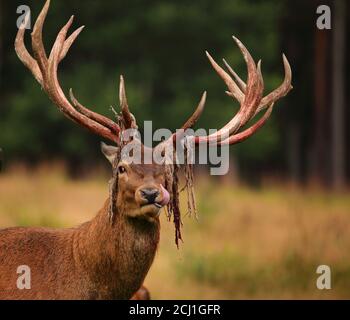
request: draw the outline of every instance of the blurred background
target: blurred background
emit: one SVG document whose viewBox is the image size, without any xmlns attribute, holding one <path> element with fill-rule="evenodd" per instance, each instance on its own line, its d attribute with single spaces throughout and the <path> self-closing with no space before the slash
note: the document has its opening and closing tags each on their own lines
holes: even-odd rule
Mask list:
<svg viewBox="0 0 350 320">
<path fill-rule="evenodd" d="M 208 91 L 207 106 L 196 128 L 220 128 L 238 111 L 238 104 L 224 94 L 226 87 L 207 61 L 204 51 L 208 50 L 218 62 L 224 57 L 244 79 L 246 75 L 246 67 L 242 55 L 230 37 L 236 35 L 247 47 L 257 62 L 261 57 L 267 94 L 283 81 L 282 51 L 286 54 L 292 67 L 294 90 L 278 102 L 271 118 L 265 127 L 244 143 L 231 147 L 230 173 L 223 177 L 210 177 L 206 167 L 197 167 L 196 182 L 200 220 L 184 218 L 184 243 L 178 251 L 174 245 L 173 226 L 164 219 L 161 246 L 146 283 L 155 298 L 350 298 L 350 194 L 349 190 L 350 170 L 350 112 L 348 107 L 350 78 L 349 45 L 349 20 L 350 6 L 346 0 L 325 1 L 277 0 L 252 1 L 242 0 L 158 1 L 154 0 L 104 1 L 52 1 L 44 30 L 44 40 L 48 52 L 58 31 L 73 13 L 77 17 L 73 26 L 87 25 L 60 66 L 60 81 L 66 93 L 71 87 L 80 101 L 95 111 L 113 118 L 109 106 L 118 106 L 119 74 L 125 75 L 129 104 L 141 127 L 144 120 L 153 120 L 153 129 L 162 128 L 176 129 L 191 114 L 204 90 Z M 93 217 L 108 195 L 109 167 L 99 152 L 99 138 L 80 128 L 64 118 L 46 96 L 15 54 L 13 44 L 16 33 L 17 7 L 24 4 L 31 8 L 33 23 L 45 1 L 29 1 L 0 0 L 0 142 L 1 154 L 0 193 L 0 227 L 40 225 L 58 227 L 68 227 Z M 330 265 L 332 272 L 332 289 L 320 291 L 316 287 L 316 267 L 322 264 Z M 331 29 L 319 30 L 315 24 L 319 16 L 316 12 L 319 5 L 328 5 L 331 10 Z"/>
</svg>

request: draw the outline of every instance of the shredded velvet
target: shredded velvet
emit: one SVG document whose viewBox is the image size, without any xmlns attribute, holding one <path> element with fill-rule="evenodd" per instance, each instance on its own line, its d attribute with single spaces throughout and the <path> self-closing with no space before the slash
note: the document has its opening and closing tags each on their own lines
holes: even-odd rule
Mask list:
<svg viewBox="0 0 350 320">
<path fill-rule="evenodd" d="M 185 148 L 185 165 L 179 165 L 175 164 L 171 165 L 166 165 L 166 172 L 165 176 L 166 180 L 166 189 L 170 192 L 171 196 L 170 201 L 167 206 L 167 215 L 169 220 L 173 218 L 175 229 L 175 242 L 178 248 L 179 246 L 179 240 L 182 240 L 182 236 L 181 231 L 182 223 L 180 207 L 179 194 L 181 191 L 186 190 L 187 196 L 187 215 L 194 215 L 197 219 L 197 212 L 195 196 L 194 189 L 194 182 L 193 165 L 190 160 L 189 162 L 187 150 Z M 185 182 L 184 188 L 180 189 L 179 184 L 179 176 L 182 170 Z"/>
<path fill-rule="evenodd" d="M 169 221 L 173 219 L 175 230 L 175 242 L 178 248 L 179 246 L 179 241 L 182 240 L 182 235 L 181 231 L 182 225 L 179 196 L 180 192 L 186 190 L 187 198 L 187 215 L 194 215 L 197 219 L 197 212 L 194 188 L 193 164 L 185 164 L 180 166 L 175 164 L 171 165 L 165 165 L 165 187 L 170 194 L 170 200 L 166 208 L 166 213 Z M 113 225 L 116 209 L 116 201 L 118 189 L 118 181 L 117 166 L 120 159 L 120 155 L 116 157 L 113 167 L 113 176 L 109 183 L 110 201 L 109 219 Z M 179 180 L 179 176 L 182 170 L 185 182 L 184 186 L 180 191 Z"/>
<path fill-rule="evenodd" d="M 197 212 L 195 203 L 195 199 L 193 185 L 193 165 L 189 164 L 185 164 L 184 166 L 180 167 L 176 165 L 168 165 L 168 167 L 172 167 L 171 171 L 173 172 L 172 176 L 167 183 L 167 188 L 171 193 L 171 200 L 167 206 L 168 218 L 174 217 L 173 218 L 175 229 L 175 242 L 178 247 L 179 245 L 179 240 L 182 240 L 182 236 L 181 231 L 182 223 L 180 207 L 179 198 L 179 173 L 182 168 L 184 172 L 185 181 L 185 185 L 182 190 L 186 189 L 187 193 L 187 214 L 197 216 Z"/>
<path fill-rule="evenodd" d="M 179 240 L 183 241 L 181 231 L 182 223 L 179 194 L 186 189 L 187 199 L 187 215 L 191 216 L 194 215 L 197 219 L 197 211 L 194 187 L 194 180 L 193 165 L 190 159 L 192 150 L 189 150 L 186 143 L 184 149 L 185 160 L 183 165 L 178 165 L 176 161 L 172 161 L 173 164 L 165 164 L 165 187 L 170 195 L 170 200 L 166 207 L 166 212 L 168 220 L 173 219 L 175 230 L 175 242 L 177 247 L 179 247 Z M 110 202 L 109 217 L 111 223 L 113 224 L 116 211 L 116 203 L 118 188 L 118 178 L 117 167 L 120 160 L 122 147 L 129 143 L 120 138 L 119 151 L 115 156 L 113 166 L 113 176 L 109 183 Z M 125 127 L 125 124 L 122 117 L 112 108 L 112 110 L 116 116 L 118 125 L 122 128 L 121 133 Z M 179 177 L 182 172 L 185 182 L 184 186 L 180 190 L 179 181 Z M 173 155 L 173 160 L 177 157 L 175 149 Z"/>
</svg>

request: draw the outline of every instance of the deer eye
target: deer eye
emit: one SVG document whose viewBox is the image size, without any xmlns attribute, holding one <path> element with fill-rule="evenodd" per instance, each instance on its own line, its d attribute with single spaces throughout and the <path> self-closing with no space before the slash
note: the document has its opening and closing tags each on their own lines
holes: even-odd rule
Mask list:
<svg viewBox="0 0 350 320">
<path fill-rule="evenodd" d="M 118 173 L 121 174 L 125 173 L 126 172 L 126 168 L 123 166 L 119 166 L 118 169 Z"/>
</svg>

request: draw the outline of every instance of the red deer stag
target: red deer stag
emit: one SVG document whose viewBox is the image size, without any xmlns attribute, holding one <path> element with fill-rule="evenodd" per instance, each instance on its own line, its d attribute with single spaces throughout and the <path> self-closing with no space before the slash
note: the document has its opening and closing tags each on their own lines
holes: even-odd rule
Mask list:
<svg viewBox="0 0 350 320">
<path fill-rule="evenodd" d="M 75 228 L 56 230 L 45 228 L 9 228 L 0 230 L 0 299 L 128 299 L 148 296 L 147 292 L 141 287 L 153 261 L 158 245 L 160 233 L 159 213 L 162 207 L 166 207 L 169 215 L 173 216 L 176 229 L 176 242 L 181 238 L 180 228 L 181 220 L 179 208 L 178 173 L 179 166 L 170 164 L 144 163 L 137 164 L 124 161 L 121 155 L 121 147 L 138 144 L 144 157 L 155 150 L 145 146 L 137 139 L 123 141 L 122 136 L 126 129 L 137 128 L 136 120 L 129 111 L 122 76 L 120 83 L 120 97 L 121 113 L 117 115 L 117 121 L 113 121 L 86 108 L 76 100 L 71 92 L 71 103 L 67 98 L 60 85 L 57 73 L 58 66 L 81 31 L 82 27 L 67 37 L 67 33 L 73 21 L 73 16 L 59 33 L 49 56 L 46 55 L 42 39 L 42 29 L 51 1 L 47 1 L 35 24 L 32 36 L 33 57 L 27 50 L 24 44 L 24 28 L 20 28 L 16 37 L 15 46 L 18 57 L 32 73 L 50 99 L 66 117 L 116 145 L 112 146 L 102 145 L 102 151 L 112 165 L 113 175 L 110 184 L 110 196 L 94 219 Z M 233 144 L 243 141 L 255 133 L 267 120 L 271 114 L 274 102 L 288 93 L 291 88 L 291 70 L 287 60 L 283 55 L 285 78 L 281 86 L 263 98 L 264 85 L 259 62 L 257 66 L 248 51 L 238 39 L 234 38 L 246 61 L 248 72 L 247 83 L 243 82 L 225 61 L 229 72 L 225 71 L 206 53 L 213 67 L 226 84 L 228 88 L 227 94 L 240 102 L 240 110 L 226 125 L 213 135 L 191 137 L 195 145 L 206 144 L 216 141 L 220 144 Z M 18 278 L 17 268 L 22 265 L 28 266 L 31 272 L 30 289 L 21 290 L 16 286 Z M 185 130 L 193 126 L 203 111 L 206 97 L 205 92 L 196 110 L 181 128 Z M 262 118 L 250 127 L 238 133 L 238 130 L 262 110 L 266 110 Z M 156 147 L 172 144 L 181 137 L 177 134 Z M 192 180 L 191 166 L 184 164 L 185 176 Z M 192 181 L 186 186 L 192 188 Z"/>
</svg>

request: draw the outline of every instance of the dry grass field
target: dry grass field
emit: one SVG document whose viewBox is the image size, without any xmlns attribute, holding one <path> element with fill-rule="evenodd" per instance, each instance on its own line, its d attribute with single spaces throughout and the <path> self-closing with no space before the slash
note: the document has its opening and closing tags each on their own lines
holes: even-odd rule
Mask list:
<svg viewBox="0 0 350 320">
<path fill-rule="evenodd" d="M 256 299 L 286 298 L 309 299 L 322 298 L 326 299 L 343 298 L 350 299 L 350 194 L 333 194 L 323 191 L 301 190 L 278 186 L 278 187 L 267 186 L 257 190 L 214 183 L 210 180 L 197 181 L 197 195 L 199 207 L 199 220 L 184 216 L 184 241 L 179 250 L 175 247 L 173 225 L 162 216 L 161 244 L 154 264 L 146 280 L 146 284 L 150 290 L 154 299 L 239 299 L 243 298 Z M 18 168 L 0 176 L 0 227 L 39 225 L 57 227 L 70 227 L 81 223 L 93 217 L 108 195 L 107 177 L 90 177 L 84 180 L 70 180 L 60 168 L 42 168 L 32 173 Z M 316 267 L 323 264 L 330 265 L 332 272 L 332 290 L 321 290 L 316 289 Z"/>
</svg>

